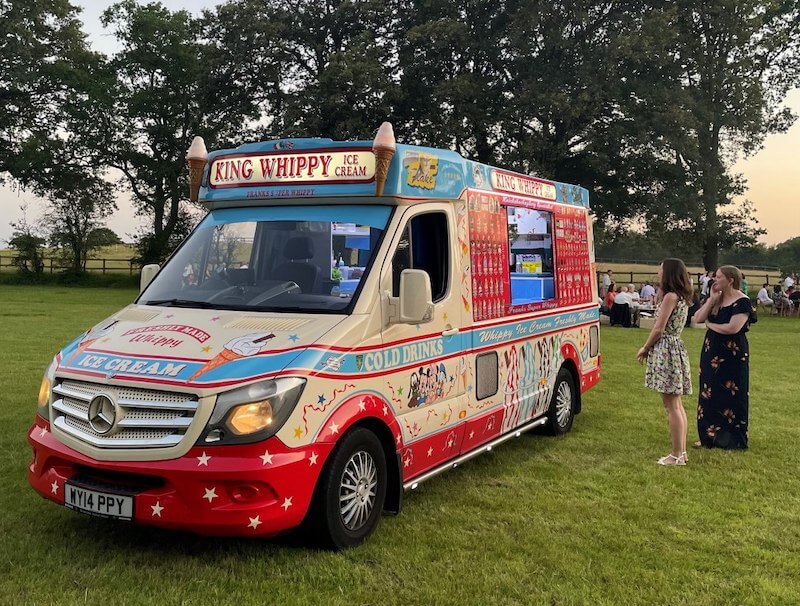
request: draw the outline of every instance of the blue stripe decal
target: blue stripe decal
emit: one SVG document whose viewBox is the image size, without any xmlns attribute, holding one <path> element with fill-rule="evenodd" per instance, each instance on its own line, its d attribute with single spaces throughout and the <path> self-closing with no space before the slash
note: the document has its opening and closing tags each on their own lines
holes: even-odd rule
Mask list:
<svg viewBox="0 0 800 606">
<path fill-rule="evenodd" d="M 483 328 L 476 328 L 448 337 L 435 336 L 425 339 L 362 352 L 343 353 L 329 350 L 323 345 L 313 345 L 303 350 L 294 350 L 237 359 L 214 366 L 213 361 L 207 363 L 179 360 L 166 360 L 144 356 L 125 356 L 85 351 L 70 359 L 66 350 L 62 367 L 77 370 L 86 370 L 111 375 L 161 378 L 176 381 L 189 381 L 200 385 L 209 383 L 245 381 L 253 377 L 276 373 L 286 368 L 302 371 L 350 375 L 384 372 L 416 364 L 424 364 L 436 359 L 464 354 L 473 349 L 498 346 L 513 340 L 534 338 L 538 335 L 599 320 L 599 308 L 535 318 Z"/>
</svg>

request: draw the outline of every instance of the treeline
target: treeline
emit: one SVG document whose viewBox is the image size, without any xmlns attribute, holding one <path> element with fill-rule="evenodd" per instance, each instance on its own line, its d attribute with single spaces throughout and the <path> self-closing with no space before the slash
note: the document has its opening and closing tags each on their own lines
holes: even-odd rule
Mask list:
<svg viewBox="0 0 800 606">
<path fill-rule="evenodd" d="M 636 224 L 643 238 L 664 238 L 675 246 L 695 245 L 708 268 L 717 265 L 719 250 L 749 247 L 760 233 L 748 209 L 732 210 L 732 201 L 746 186 L 730 169 L 735 157 L 757 150 L 767 134 L 787 129 L 794 118 L 781 104 L 787 90 L 799 82 L 800 8 L 797 1 L 767 0 L 558 0 L 231 0 L 197 17 L 153 3 L 119 2 L 105 12 L 103 22 L 120 46 L 111 58 L 92 51 L 80 30 L 77 9 L 66 0 L 0 0 L 0 173 L 50 200 L 52 225 L 71 231 L 66 241 L 81 242 L 113 212 L 112 191 L 124 187 L 150 226 L 137 240 L 142 261 L 160 261 L 194 222 L 186 200 L 184 153 L 194 135 L 201 134 L 212 148 L 260 138 L 315 136 L 339 139 L 370 138 L 383 119 L 392 121 L 400 141 L 455 149 L 473 159 L 588 187 L 600 226 L 608 233 Z"/>
<path fill-rule="evenodd" d="M 633 230 L 605 230 L 601 228 L 595 231 L 596 255 L 599 259 L 627 261 L 648 261 L 656 263 L 663 258 L 676 256 L 685 260 L 692 265 L 702 265 L 700 248 L 695 242 L 676 242 L 667 234 L 652 233 L 646 236 Z M 745 246 L 735 246 L 720 249 L 718 263 L 735 265 L 744 267 L 775 268 L 784 273 L 796 272 L 800 264 L 800 237 L 796 237 L 772 246 L 759 243 Z"/>
</svg>

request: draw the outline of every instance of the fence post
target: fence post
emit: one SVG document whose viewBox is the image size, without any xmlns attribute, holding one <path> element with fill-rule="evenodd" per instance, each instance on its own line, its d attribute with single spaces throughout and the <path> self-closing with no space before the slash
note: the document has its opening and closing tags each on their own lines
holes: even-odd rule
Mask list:
<svg viewBox="0 0 800 606">
<path fill-rule="evenodd" d="M 102 274 L 105 275 L 106 273 L 106 260 L 104 257 L 102 260 Z"/>
<path fill-rule="evenodd" d="M 52 256 L 49 260 L 49 272 L 52 274 L 54 271 L 53 260 L 54 260 Z"/>
</svg>

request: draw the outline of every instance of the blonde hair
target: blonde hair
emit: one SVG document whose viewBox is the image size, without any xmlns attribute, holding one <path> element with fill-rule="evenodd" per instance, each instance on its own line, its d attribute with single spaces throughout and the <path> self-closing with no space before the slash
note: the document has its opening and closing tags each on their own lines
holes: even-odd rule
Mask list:
<svg viewBox="0 0 800 606">
<path fill-rule="evenodd" d="M 735 291 L 739 291 L 742 277 L 741 271 L 737 267 L 730 265 L 719 266 L 718 269 L 724 276 L 732 281 L 732 289 Z M 721 307 L 722 297 L 720 297 L 714 305 L 712 309 L 712 314 L 716 315 Z"/>
</svg>

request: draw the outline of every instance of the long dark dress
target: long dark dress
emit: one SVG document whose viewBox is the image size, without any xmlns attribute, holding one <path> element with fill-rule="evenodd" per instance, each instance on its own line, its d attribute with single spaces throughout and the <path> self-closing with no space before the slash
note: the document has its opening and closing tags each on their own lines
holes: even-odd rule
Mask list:
<svg viewBox="0 0 800 606">
<path fill-rule="evenodd" d="M 699 438 L 703 446 L 730 449 L 746 449 L 748 445 L 749 360 L 749 348 L 747 338 L 748 322 L 737 334 L 725 335 L 707 329 L 701 354 L 700 367 L 700 391 L 697 416 Z M 709 315 L 707 322 L 719 324 L 727 324 L 734 315 L 742 313 L 750 314 L 752 307 L 748 298 L 741 298 L 730 305 L 720 308 L 716 315 Z"/>
</svg>

